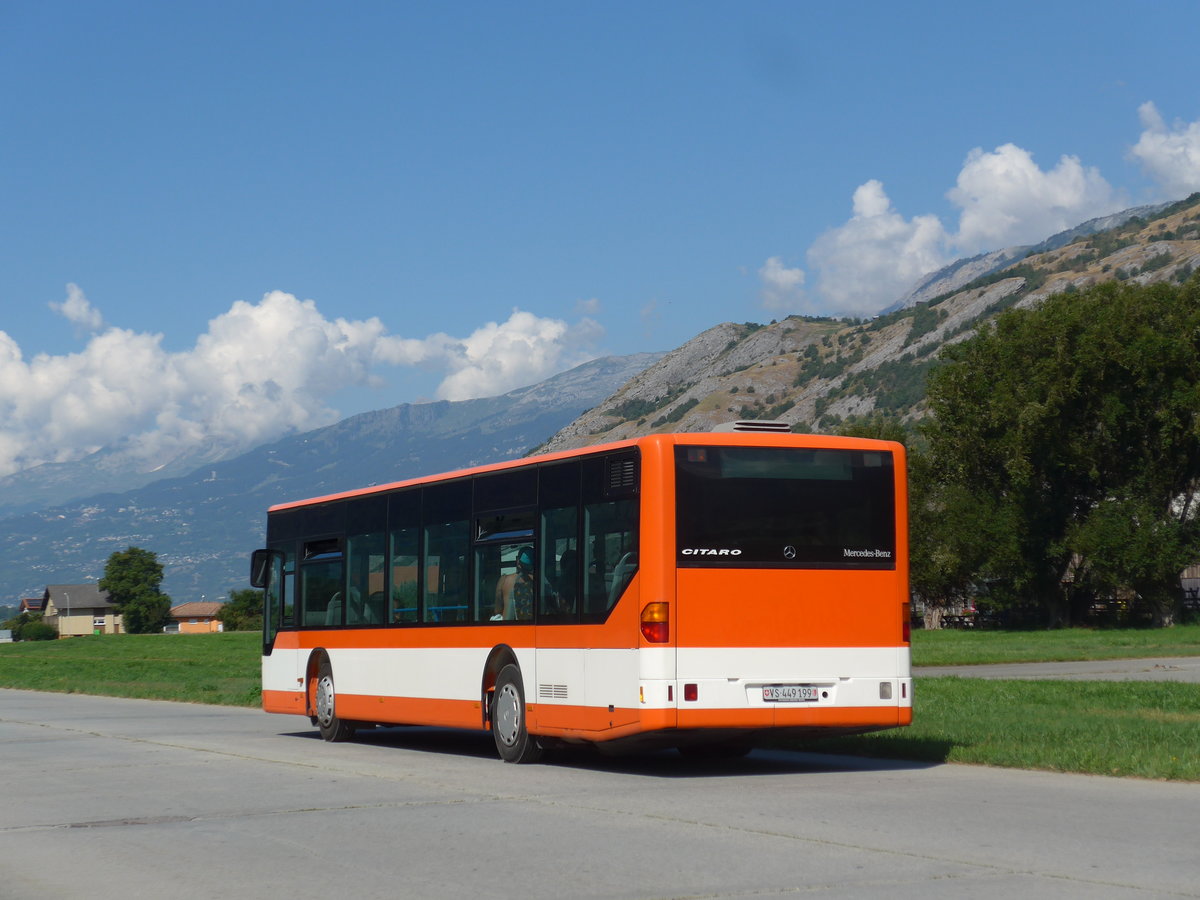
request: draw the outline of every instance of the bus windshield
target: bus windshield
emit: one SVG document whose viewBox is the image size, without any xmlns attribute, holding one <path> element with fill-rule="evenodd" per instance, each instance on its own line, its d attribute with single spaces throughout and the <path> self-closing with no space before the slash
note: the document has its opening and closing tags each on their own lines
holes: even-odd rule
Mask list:
<svg viewBox="0 0 1200 900">
<path fill-rule="evenodd" d="M 870 450 L 707 446 L 676 446 L 677 562 L 683 567 L 732 566 L 895 569 L 895 510 L 893 456 L 888 451 Z"/>
</svg>

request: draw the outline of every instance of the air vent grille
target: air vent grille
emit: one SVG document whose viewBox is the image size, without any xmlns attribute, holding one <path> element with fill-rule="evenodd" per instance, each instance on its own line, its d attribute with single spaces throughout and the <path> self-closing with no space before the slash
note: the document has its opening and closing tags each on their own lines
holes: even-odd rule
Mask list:
<svg viewBox="0 0 1200 900">
<path fill-rule="evenodd" d="M 557 684 L 539 684 L 539 690 L 538 694 L 540 699 L 568 699 L 568 689 L 567 685 Z"/>
<path fill-rule="evenodd" d="M 605 492 L 606 496 L 615 496 L 626 495 L 636 492 L 638 485 L 638 461 L 636 456 L 631 454 L 606 457 L 606 469 Z"/>
</svg>

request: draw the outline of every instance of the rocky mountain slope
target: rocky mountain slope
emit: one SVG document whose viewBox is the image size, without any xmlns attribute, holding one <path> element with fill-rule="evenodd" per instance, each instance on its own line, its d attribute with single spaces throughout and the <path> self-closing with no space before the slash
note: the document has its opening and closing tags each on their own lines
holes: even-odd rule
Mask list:
<svg viewBox="0 0 1200 900">
<path fill-rule="evenodd" d="M 907 421 L 922 415 L 925 378 L 944 343 L 962 339 L 1004 308 L 1035 303 L 1052 293 L 1078 290 L 1105 280 L 1120 279 L 1144 283 L 1185 279 L 1200 268 L 1200 193 L 1178 203 L 1130 211 L 1134 215 L 1113 217 L 1116 226 L 1094 232 L 1083 226 L 1048 241 L 1026 255 L 1014 250 L 996 269 L 963 284 L 957 280 L 962 266 L 944 274 L 940 283 L 953 288 L 868 321 L 792 317 L 766 325 L 725 323 L 711 328 L 643 372 L 605 402 L 570 424 L 539 449 L 548 452 L 667 430 L 704 431 L 737 417 L 786 421 L 799 431 L 828 431 L 847 420 L 881 413 Z M 917 288 L 927 293 L 937 278 Z"/>
<path fill-rule="evenodd" d="M 1028 256 L 1044 254 L 1100 232 L 1116 229 L 1135 218 L 1146 220 L 1154 218 L 1171 204 L 1165 203 L 1136 207 L 1114 214 L 1093 219 L 1054 235 L 1035 245 L 1018 246 L 990 252 L 966 259 L 961 259 L 920 279 L 908 293 L 893 305 L 883 310 L 883 314 L 914 306 L 962 289 L 971 282 L 992 274 Z"/>
</svg>

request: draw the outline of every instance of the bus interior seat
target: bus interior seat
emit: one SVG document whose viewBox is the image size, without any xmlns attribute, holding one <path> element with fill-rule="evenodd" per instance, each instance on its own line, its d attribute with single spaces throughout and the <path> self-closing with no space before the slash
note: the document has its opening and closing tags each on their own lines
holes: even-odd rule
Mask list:
<svg viewBox="0 0 1200 900">
<path fill-rule="evenodd" d="M 342 609 L 343 605 L 341 592 L 337 592 L 331 598 L 325 613 L 323 624 L 329 626 L 340 625 L 342 621 Z"/>
<path fill-rule="evenodd" d="M 625 590 L 637 568 L 636 552 L 629 551 L 622 556 L 613 570 L 612 582 L 607 601 L 608 608 L 612 608 Z"/>
</svg>

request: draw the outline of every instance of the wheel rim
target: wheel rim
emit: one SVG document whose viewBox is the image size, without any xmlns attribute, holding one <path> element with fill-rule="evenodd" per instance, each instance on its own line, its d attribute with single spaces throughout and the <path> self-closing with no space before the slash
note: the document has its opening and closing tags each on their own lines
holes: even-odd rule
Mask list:
<svg viewBox="0 0 1200 900">
<path fill-rule="evenodd" d="M 521 709 L 520 698 L 513 684 L 505 684 L 496 692 L 493 703 L 493 717 L 496 737 L 507 747 L 513 746 L 517 741 L 521 726 Z"/>
<path fill-rule="evenodd" d="M 332 723 L 334 715 L 334 689 L 331 675 L 324 675 L 318 681 L 317 688 L 316 707 L 317 717 L 320 724 L 327 727 Z"/>
</svg>

